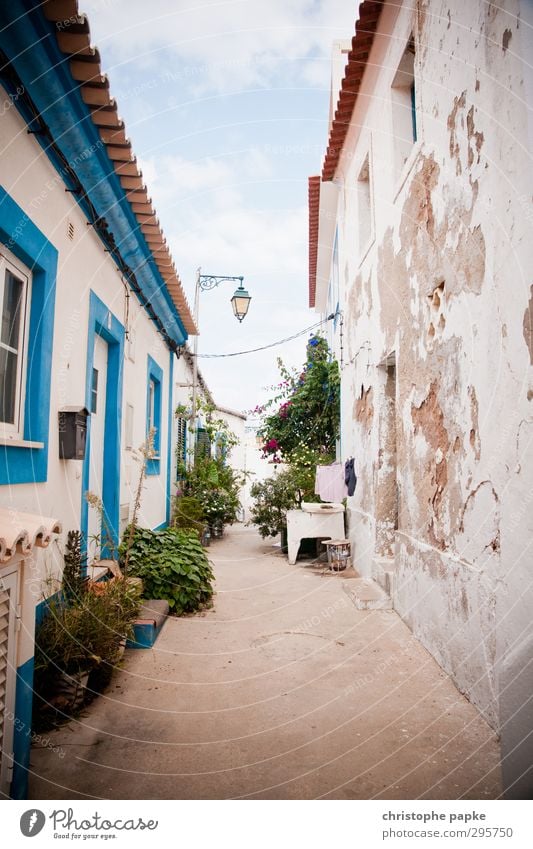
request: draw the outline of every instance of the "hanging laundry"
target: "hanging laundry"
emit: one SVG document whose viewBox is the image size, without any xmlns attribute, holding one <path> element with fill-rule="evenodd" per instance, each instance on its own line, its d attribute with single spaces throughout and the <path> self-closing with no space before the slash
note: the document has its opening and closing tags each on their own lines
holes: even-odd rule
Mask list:
<svg viewBox="0 0 533 849">
<path fill-rule="evenodd" d="M 322 502 L 331 502 L 340 503 L 347 496 L 347 489 L 344 481 L 343 468 L 341 463 L 335 463 L 325 466 L 316 466 L 315 493 L 320 496 Z"/>
<path fill-rule="evenodd" d="M 356 488 L 357 482 L 357 477 L 354 464 L 355 463 L 354 458 L 351 458 L 346 461 L 345 466 L 345 471 L 344 478 L 347 489 L 348 495 L 351 496 L 354 494 Z"/>
</svg>

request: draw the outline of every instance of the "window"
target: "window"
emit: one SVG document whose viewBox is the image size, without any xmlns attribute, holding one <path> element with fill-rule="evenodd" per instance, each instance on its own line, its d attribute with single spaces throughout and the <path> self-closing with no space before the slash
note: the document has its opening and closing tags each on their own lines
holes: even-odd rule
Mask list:
<svg viewBox="0 0 533 849">
<path fill-rule="evenodd" d="M 399 176 L 417 138 L 416 90 L 414 72 L 415 49 L 413 36 L 411 36 L 400 62 L 391 87 L 392 115 L 392 130 L 394 150 L 394 159 L 395 175 Z"/>
<path fill-rule="evenodd" d="M 156 475 L 160 473 L 161 430 L 162 414 L 162 386 L 163 374 L 162 370 L 152 357 L 148 356 L 147 393 L 146 432 L 147 435 L 152 428 L 154 432 L 153 445 L 155 455 L 153 459 L 148 460 L 146 471 L 147 475 Z"/>
<path fill-rule="evenodd" d="M 196 456 L 198 457 L 211 458 L 211 442 L 208 434 L 205 428 L 198 427 L 196 437 Z"/>
<path fill-rule="evenodd" d="M 93 415 L 97 413 L 98 381 L 99 373 L 97 369 L 93 367 L 92 373 L 91 394 L 91 404 L 90 411 Z"/>
<path fill-rule="evenodd" d="M 228 454 L 227 437 L 225 433 L 218 433 L 215 440 L 215 458 L 224 462 L 225 463 L 227 459 Z"/>
<path fill-rule="evenodd" d="M 149 382 L 149 387 L 148 418 L 148 422 L 147 429 L 149 430 L 153 428 L 155 432 L 154 437 L 154 441 L 157 434 L 157 426 L 155 420 L 155 406 L 156 386 L 155 382 L 152 378 Z"/>
<path fill-rule="evenodd" d="M 0 423 L 0 440 L 5 443 L 0 455 L 0 483 L 9 485 L 44 482 L 48 476 L 48 449 L 50 422 L 50 403 L 56 283 L 58 252 L 23 210 L 0 185 L 0 204 L 2 211 L 0 218 L 0 259 L 4 258 L 15 266 L 14 275 L 17 279 L 27 278 L 26 313 L 20 325 L 24 327 L 23 361 L 17 363 L 21 380 L 17 385 L 19 418 L 18 427 L 23 443 L 19 442 L 14 425 Z M 0 270 L 0 321 L 2 316 L 6 264 Z M 0 379 L 0 396 L 4 393 L 4 375 Z M 7 362 L 7 352 L 3 349 L 2 355 Z M 25 367 L 24 358 L 32 367 Z"/>
<path fill-rule="evenodd" d="M 180 417 L 177 420 L 176 447 L 177 469 L 177 480 L 180 480 L 184 478 L 183 471 L 183 465 L 186 464 L 187 458 L 187 419 Z"/>
<path fill-rule="evenodd" d="M 1 317 L 0 338 L 0 421 L 3 436 L 10 438 L 23 438 L 24 378 L 27 341 L 27 308 L 30 284 L 30 275 L 5 257 L 0 256 L 0 313 Z"/>
<path fill-rule="evenodd" d="M 361 257 L 368 247 L 371 238 L 372 230 L 372 215 L 371 200 L 370 179 L 369 156 L 367 155 L 360 170 L 357 183 L 357 207 L 359 255 Z"/>
</svg>

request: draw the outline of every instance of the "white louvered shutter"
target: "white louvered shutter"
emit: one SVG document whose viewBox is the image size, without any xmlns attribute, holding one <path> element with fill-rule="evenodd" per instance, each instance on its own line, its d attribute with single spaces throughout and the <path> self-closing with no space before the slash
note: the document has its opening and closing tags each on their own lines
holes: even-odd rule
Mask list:
<svg viewBox="0 0 533 849">
<path fill-rule="evenodd" d="M 14 710 L 15 705 L 16 657 L 15 645 L 16 635 L 16 605 L 17 573 L 13 572 L 5 576 L 0 573 L 0 791 L 8 796 L 11 784 Z"/>
</svg>

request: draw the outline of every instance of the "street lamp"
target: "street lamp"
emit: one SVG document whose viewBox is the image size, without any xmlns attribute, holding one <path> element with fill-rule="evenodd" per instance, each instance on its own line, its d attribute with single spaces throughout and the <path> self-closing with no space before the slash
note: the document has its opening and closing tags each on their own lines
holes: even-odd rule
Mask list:
<svg viewBox="0 0 533 849">
<path fill-rule="evenodd" d="M 242 284 L 242 278 L 239 286 L 236 290 L 231 300 L 232 305 L 235 317 L 236 317 L 240 323 L 246 317 L 251 299 L 251 297 L 248 292 L 244 288 Z"/>
<path fill-rule="evenodd" d="M 199 304 L 201 291 L 209 291 L 219 286 L 222 282 L 229 281 L 238 282 L 239 284 L 232 297 L 231 302 L 234 314 L 240 324 L 248 313 L 251 297 L 243 286 L 243 276 L 237 276 L 211 275 L 202 274 L 198 267 L 196 280 L 194 310 L 194 318 L 197 332 L 199 327 Z M 196 416 L 197 382 L 198 334 L 194 335 L 193 352 L 193 382 L 192 415 L 194 420 Z"/>
</svg>

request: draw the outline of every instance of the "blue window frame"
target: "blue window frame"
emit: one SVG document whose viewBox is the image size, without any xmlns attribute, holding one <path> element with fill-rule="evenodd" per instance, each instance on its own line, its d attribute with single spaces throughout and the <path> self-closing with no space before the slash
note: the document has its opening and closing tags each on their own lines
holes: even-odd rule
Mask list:
<svg viewBox="0 0 533 849">
<path fill-rule="evenodd" d="M 147 361 L 147 400 L 146 423 L 146 433 L 148 434 L 150 428 L 154 428 L 154 447 L 155 457 L 147 461 L 146 475 L 160 475 L 160 466 L 162 410 L 162 394 L 163 372 L 161 368 L 149 354 Z"/>
<path fill-rule="evenodd" d="M 32 366 L 26 370 L 25 382 L 23 424 L 23 440 L 34 445 L 0 445 L 0 484 L 9 485 L 21 483 L 42 482 L 47 481 L 49 442 L 50 400 L 57 264 L 58 252 L 7 192 L 0 185 L 0 242 L 32 272 L 31 300 L 29 306 L 28 341 L 27 361 Z"/>
</svg>

